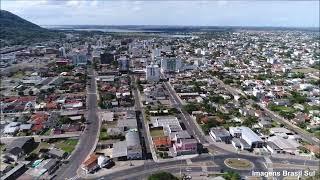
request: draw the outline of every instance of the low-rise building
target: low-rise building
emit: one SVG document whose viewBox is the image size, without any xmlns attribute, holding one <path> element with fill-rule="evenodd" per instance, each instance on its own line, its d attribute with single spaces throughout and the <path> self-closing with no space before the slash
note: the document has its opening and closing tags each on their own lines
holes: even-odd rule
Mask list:
<svg viewBox="0 0 320 180">
<path fill-rule="evenodd" d="M 83 162 L 83 164 L 82 168 L 87 174 L 93 172 L 98 168 L 99 168 L 98 161 L 98 156 L 95 154 L 91 154 L 88 159 Z"/>
<path fill-rule="evenodd" d="M 264 146 L 264 141 L 254 132 L 249 128 L 247 127 L 241 126 L 243 127 L 230 127 L 229 130 L 230 134 L 234 137 L 240 138 L 244 140 L 244 141 L 252 147 L 250 148 L 262 148 L 263 144 Z"/>
<path fill-rule="evenodd" d="M 212 138 L 217 142 L 221 142 L 222 141 L 226 143 L 230 143 L 231 137 L 230 133 L 224 128 L 222 127 L 214 127 L 212 128 L 211 128 L 209 133 Z"/>
</svg>

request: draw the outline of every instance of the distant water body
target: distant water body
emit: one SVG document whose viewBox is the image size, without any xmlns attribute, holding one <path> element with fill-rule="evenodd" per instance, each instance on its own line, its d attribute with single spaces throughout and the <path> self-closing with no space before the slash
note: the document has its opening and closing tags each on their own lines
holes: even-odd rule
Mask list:
<svg viewBox="0 0 320 180">
<path fill-rule="evenodd" d="M 83 31 L 93 31 L 110 32 L 143 32 L 141 33 L 146 32 L 152 33 L 152 32 L 156 33 L 163 32 L 163 31 L 148 30 L 142 29 L 130 29 L 106 28 L 81 28 L 66 26 L 42 26 L 42 27 L 50 29 L 61 30 L 66 30 Z"/>
</svg>

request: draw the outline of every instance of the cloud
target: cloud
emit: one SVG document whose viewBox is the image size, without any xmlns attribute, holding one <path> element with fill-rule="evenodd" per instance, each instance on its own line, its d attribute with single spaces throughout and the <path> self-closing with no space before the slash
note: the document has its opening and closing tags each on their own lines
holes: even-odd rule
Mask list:
<svg viewBox="0 0 320 180">
<path fill-rule="evenodd" d="M 115 0 L 93 0 L 89 1 L 83 0 L 39 0 L 17 1 L 1 0 L 2 9 L 8 10 L 24 18 L 40 25 L 77 24 L 91 24 L 114 25 L 139 24 L 152 25 L 205 25 L 256 26 L 318 26 L 319 18 L 319 4 L 315 1 L 284 2 L 280 1 L 228 1 L 224 0 L 218 1 L 153 1 L 149 0 L 143 1 Z"/>
</svg>

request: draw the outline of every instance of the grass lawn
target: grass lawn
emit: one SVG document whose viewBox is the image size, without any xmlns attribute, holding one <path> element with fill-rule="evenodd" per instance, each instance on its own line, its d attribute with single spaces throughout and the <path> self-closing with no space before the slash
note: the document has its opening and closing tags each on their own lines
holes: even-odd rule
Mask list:
<svg viewBox="0 0 320 180">
<path fill-rule="evenodd" d="M 55 143 L 55 147 L 59 148 L 63 150 L 68 153 L 70 153 L 74 150 L 76 145 L 77 145 L 78 141 L 77 139 L 69 139 L 65 140 L 59 141 Z"/>
<path fill-rule="evenodd" d="M 51 135 L 51 130 L 53 129 L 50 129 L 46 130 L 46 131 L 41 134 L 47 136 Z"/>
<path fill-rule="evenodd" d="M 0 144 L 0 151 L 2 152 L 5 148 L 5 144 Z"/>
<path fill-rule="evenodd" d="M 16 72 L 13 76 L 13 78 L 23 78 L 25 75 L 25 73 L 21 71 Z"/>
<path fill-rule="evenodd" d="M 297 73 L 297 72 L 304 73 L 309 73 L 318 72 L 318 70 L 314 68 L 302 68 L 298 69 L 292 69 L 292 72 Z"/>
<path fill-rule="evenodd" d="M 152 137 L 155 137 L 164 136 L 164 134 L 163 130 L 151 130 L 150 133 Z"/>
<path fill-rule="evenodd" d="M 252 167 L 252 163 L 250 161 L 243 159 L 233 158 L 229 158 L 225 160 L 225 164 L 232 168 L 237 169 L 251 169 Z"/>
<path fill-rule="evenodd" d="M 38 144 L 37 148 L 32 151 L 32 153 L 34 153 L 38 154 L 41 148 L 42 149 L 47 149 L 52 145 L 46 142 L 42 142 Z"/>
<path fill-rule="evenodd" d="M 107 140 L 108 139 L 108 135 L 106 131 L 100 131 L 99 140 Z"/>
</svg>

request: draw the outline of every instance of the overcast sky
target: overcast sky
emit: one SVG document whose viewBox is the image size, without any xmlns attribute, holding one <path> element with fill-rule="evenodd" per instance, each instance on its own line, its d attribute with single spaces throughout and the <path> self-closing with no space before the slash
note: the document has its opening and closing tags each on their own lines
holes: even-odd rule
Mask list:
<svg viewBox="0 0 320 180">
<path fill-rule="evenodd" d="M 1 9 L 10 11 L 30 21 L 40 25 L 201 25 L 224 26 L 278 26 L 301 27 L 319 27 L 319 1 L 281 1 L 283 0 L 273 1 L 265 0 L 233 1 L 235 0 L 223 1 L 214 0 L 206 1 L 197 0 L 191 1 L 152 1 L 148 0 L 142 1 L 116 0 L 83 0 L 79 1 L 69 0 L 32 0 L 25 1 L 5 0 L 1 0 Z"/>
</svg>

